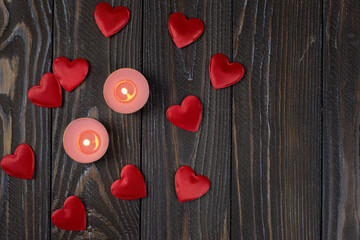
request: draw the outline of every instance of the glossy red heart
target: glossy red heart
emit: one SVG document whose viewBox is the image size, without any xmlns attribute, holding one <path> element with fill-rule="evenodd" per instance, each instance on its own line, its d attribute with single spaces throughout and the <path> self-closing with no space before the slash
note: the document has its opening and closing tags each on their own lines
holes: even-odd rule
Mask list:
<svg viewBox="0 0 360 240">
<path fill-rule="evenodd" d="M 112 184 L 111 189 L 111 193 L 116 197 L 120 199 L 127 200 L 139 199 L 140 198 L 146 197 L 147 193 L 146 192 L 146 188 L 143 176 L 142 175 L 138 169 L 133 165 L 125 165 L 121 171 L 120 178 L 122 179 L 117 180 Z"/>
<path fill-rule="evenodd" d="M 84 206 L 81 200 L 75 196 L 69 196 L 64 203 L 64 207 L 63 209 L 59 209 L 53 212 L 51 219 L 52 223 L 59 228 L 65 230 L 74 231 L 78 231 L 85 230 L 86 228 L 86 214 Z"/>
<path fill-rule="evenodd" d="M 196 96 L 190 95 L 184 99 L 181 105 L 174 105 L 168 108 L 166 114 L 169 121 L 176 126 L 185 130 L 190 131 L 197 132 L 199 128 L 202 116 L 202 106 L 200 101 Z"/>
<path fill-rule="evenodd" d="M 61 107 L 62 103 L 62 93 L 60 84 L 55 75 L 51 73 L 47 73 L 42 76 L 42 77 L 40 81 L 40 85 L 35 86 L 29 89 L 28 92 L 28 97 L 31 102 L 36 105 L 42 107 L 46 107 L 50 108 Z"/>
<path fill-rule="evenodd" d="M 1 167 L 8 175 L 19 178 L 26 179 L 32 179 L 34 171 L 35 160 L 34 153 L 31 147 L 27 144 L 20 144 L 15 150 L 14 155 L 7 155 L 2 158 L 0 163 Z"/>
<path fill-rule="evenodd" d="M 227 87 L 232 85 L 239 81 L 244 75 L 245 70 L 243 66 L 239 63 L 234 62 L 230 64 L 228 59 L 224 54 L 218 53 L 213 56 L 210 61 L 209 68 L 210 78 L 214 89 L 219 89 Z"/>
<path fill-rule="evenodd" d="M 187 166 L 181 166 L 177 171 L 175 177 L 175 188 L 176 192 L 179 202 L 184 202 L 193 200 L 198 198 L 202 196 L 209 190 L 210 186 L 210 181 L 206 176 L 198 175 L 196 177 L 195 173 L 191 167 Z"/>
<path fill-rule="evenodd" d="M 85 78 L 88 72 L 89 66 L 88 62 L 85 59 L 79 58 L 72 61 L 64 57 L 59 57 L 54 60 L 53 65 L 53 71 L 59 81 L 61 85 L 65 90 L 69 92 L 76 88 Z"/>
<path fill-rule="evenodd" d="M 100 30 L 106 38 L 116 33 L 124 27 L 127 23 L 130 17 L 130 13 L 129 9 L 123 6 L 118 6 L 114 8 L 109 4 L 104 2 L 101 2 L 96 6 L 94 14 L 95 20 Z"/>
<path fill-rule="evenodd" d="M 168 21 L 168 26 L 170 34 L 174 42 L 178 48 L 181 48 L 186 46 L 190 44 L 199 38 L 203 32 L 204 28 L 204 23 L 199 19 L 195 18 L 187 19 L 186 16 L 181 13 L 176 12 L 176 13 L 171 14 Z"/>
</svg>

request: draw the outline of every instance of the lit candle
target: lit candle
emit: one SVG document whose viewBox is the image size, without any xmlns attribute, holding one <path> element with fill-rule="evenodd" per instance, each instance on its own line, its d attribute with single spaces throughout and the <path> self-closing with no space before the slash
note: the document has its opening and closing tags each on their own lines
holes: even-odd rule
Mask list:
<svg viewBox="0 0 360 240">
<path fill-rule="evenodd" d="M 78 162 L 83 163 L 90 163 L 96 161 L 102 157 L 105 153 L 108 147 L 109 139 L 108 134 L 105 128 L 101 123 L 96 120 L 89 118 L 81 118 L 73 121 L 69 124 L 65 130 L 63 137 L 63 145 L 66 152 L 72 159 Z"/>
<path fill-rule="evenodd" d="M 120 113 L 127 114 L 132 113 L 137 111 L 143 107 L 147 101 L 149 94 L 149 86 L 147 81 L 145 77 L 139 72 L 133 69 L 128 68 L 124 68 L 116 71 L 111 74 L 107 79 L 104 85 L 103 93 L 106 103 L 115 111 Z"/>
</svg>

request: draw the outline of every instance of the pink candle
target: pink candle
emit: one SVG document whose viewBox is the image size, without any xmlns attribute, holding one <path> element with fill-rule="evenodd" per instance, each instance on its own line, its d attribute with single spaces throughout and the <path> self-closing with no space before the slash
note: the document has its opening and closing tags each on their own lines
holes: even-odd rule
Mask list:
<svg viewBox="0 0 360 240">
<path fill-rule="evenodd" d="M 129 68 L 124 68 L 116 71 L 111 74 L 107 79 L 104 85 L 103 93 L 106 102 L 114 111 L 125 114 L 133 113 L 137 111 L 143 107 L 147 101 L 149 94 L 149 86 L 147 81 L 145 77 L 139 72 L 133 69 Z"/>
<path fill-rule="evenodd" d="M 109 139 L 108 134 L 105 128 L 101 123 L 96 120 L 89 118 L 81 118 L 73 121 L 69 124 L 65 130 L 63 137 L 63 145 L 66 152 L 72 159 L 78 162 L 83 163 L 90 163 L 96 161 L 102 157 L 105 153 L 108 147 Z"/>
</svg>

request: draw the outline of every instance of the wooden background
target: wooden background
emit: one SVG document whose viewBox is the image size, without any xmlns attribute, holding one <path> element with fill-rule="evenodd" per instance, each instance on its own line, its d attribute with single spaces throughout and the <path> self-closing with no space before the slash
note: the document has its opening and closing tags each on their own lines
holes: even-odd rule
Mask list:
<svg viewBox="0 0 360 240">
<path fill-rule="evenodd" d="M 98 0 L 0 0 L 0 156 L 12 153 L 18 144 L 25 142 L 34 147 L 36 159 L 34 180 L 24 180 L 11 177 L 0 170 L 0 239 L 284 239 L 360 239 L 360 173 L 359 150 L 360 97 L 360 0 L 196 0 L 106 0 L 114 6 L 122 5 L 130 8 L 131 18 L 125 28 L 111 38 L 104 38 L 95 24 L 93 13 Z M 27 89 L 37 84 L 44 73 L 51 71 L 52 60 L 59 56 L 63 56 L 73 59 L 80 57 L 89 60 L 90 70 L 85 81 L 71 93 L 63 92 L 63 107 L 54 109 L 39 108 L 26 98 Z M 103 82 L 112 71 L 124 67 L 134 68 L 145 74 L 150 86 L 150 98 L 142 110 L 130 115 L 117 114 L 107 106 L 102 95 Z M 61 138 L 67 125 L 74 119 L 87 116 L 97 119 L 107 128 L 110 138 L 109 149 L 102 159 L 92 164 L 79 164 L 70 159 L 63 150 Z M 177 167 L 189 164 L 197 173 L 208 176 L 212 184 L 208 193 L 200 199 L 185 203 L 178 203 L 174 188 L 174 177 Z M 200 129 L 197 133 L 187 132 L 172 125 L 166 118 L 165 111 L 170 105 L 179 104 L 189 94 L 197 95 L 203 103 L 203 117 Z M 242 81 L 227 89 L 213 90 L 208 73 L 208 64 L 212 55 L 219 52 L 226 54 L 230 60 L 242 63 L 247 71 Z M 119 177 L 121 168 L 127 164 L 134 164 L 142 171 L 146 182 L 148 197 L 140 200 L 124 201 L 111 196 L 110 184 Z M 177 49 L 168 32 L 167 23 L 169 15 L 176 11 L 202 19 L 205 24 L 204 34 L 194 43 L 183 49 Z M 78 232 L 63 231 L 51 224 L 51 212 L 62 207 L 66 197 L 76 195 L 83 201 L 87 212 L 87 230 Z"/>
</svg>

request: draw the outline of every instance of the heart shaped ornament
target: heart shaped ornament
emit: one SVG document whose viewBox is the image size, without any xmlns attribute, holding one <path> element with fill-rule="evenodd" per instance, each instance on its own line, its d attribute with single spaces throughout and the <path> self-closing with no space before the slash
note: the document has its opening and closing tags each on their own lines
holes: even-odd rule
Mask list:
<svg viewBox="0 0 360 240">
<path fill-rule="evenodd" d="M 181 105 L 174 105 L 168 108 L 166 114 L 167 117 L 170 122 L 176 126 L 185 130 L 190 131 L 197 132 L 199 128 L 202 116 L 202 106 L 200 101 L 196 96 L 190 95 L 184 99 Z"/>
<path fill-rule="evenodd" d="M 15 150 L 14 155 L 7 155 L 2 158 L 1 161 L 0 165 L 3 170 L 9 175 L 15 177 L 25 179 L 32 179 L 34 171 L 35 160 L 34 153 L 31 147 L 27 144 L 20 144 Z"/>
<path fill-rule="evenodd" d="M 78 231 L 85 230 L 86 228 L 86 214 L 84 206 L 81 200 L 75 196 L 69 196 L 64 203 L 64 207 L 63 209 L 59 209 L 53 212 L 51 219 L 52 223 L 59 228 L 65 230 L 74 231 Z"/>
<path fill-rule="evenodd" d="M 146 197 L 147 193 L 146 192 L 146 188 L 144 179 L 142 175 L 138 169 L 133 165 L 128 165 L 124 166 L 121 171 L 120 178 L 122 179 L 117 180 L 112 184 L 111 189 L 111 193 L 117 198 L 125 200 L 131 200 Z"/>
<path fill-rule="evenodd" d="M 239 63 L 234 62 L 230 64 L 228 59 L 224 54 L 218 53 L 213 56 L 210 61 L 209 68 L 210 78 L 214 89 L 219 89 L 227 87 L 232 85 L 239 81 L 244 76 L 245 70 L 243 66 Z"/>
<path fill-rule="evenodd" d="M 45 73 L 42 77 L 40 81 L 40 85 L 35 86 L 29 89 L 28 92 L 28 99 L 34 104 L 41 107 L 45 107 L 52 108 L 61 107 L 62 103 L 62 91 L 59 82 L 54 74 L 50 73 Z"/>
<path fill-rule="evenodd" d="M 196 18 L 187 19 L 186 16 L 181 13 L 176 12 L 176 13 L 171 14 L 168 21 L 168 26 L 170 34 L 174 42 L 178 48 L 182 48 L 192 43 L 196 40 L 202 35 L 204 28 L 204 23 L 200 19 Z"/>
<path fill-rule="evenodd" d="M 78 86 L 85 78 L 88 72 L 89 66 L 88 62 L 84 59 L 80 58 L 78 58 L 72 61 L 64 57 L 59 57 L 54 60 L 53 65 L 53 71 L 59 81 L 61 85 L 66 91 L 70 92 Z"/>
<path fill-rule="evenodd" d="M 100 30 L 105 37 L 109 37 L 113 35 L 123 28 L 127 23 L 130 17 L 130 13 L 129 9 L 123 6 L 118 6 L 114 8 L 109 4 L 104 2 L 100 2 L 96 7 L 94 13 L 95 20 Z"/>
<path fill-rule="evenodd" d="M 193 200 L 199 198 L 205 194 L 209 190 L 210 186 L 210 180 L 206 176 L 198 175 L 196 176 L 192 168 L 188 166 L 181 166 L 177 171 L 175 177 L 175 188 L 176 192 L 179 202 L 184 202 Z"/>
</svg>

